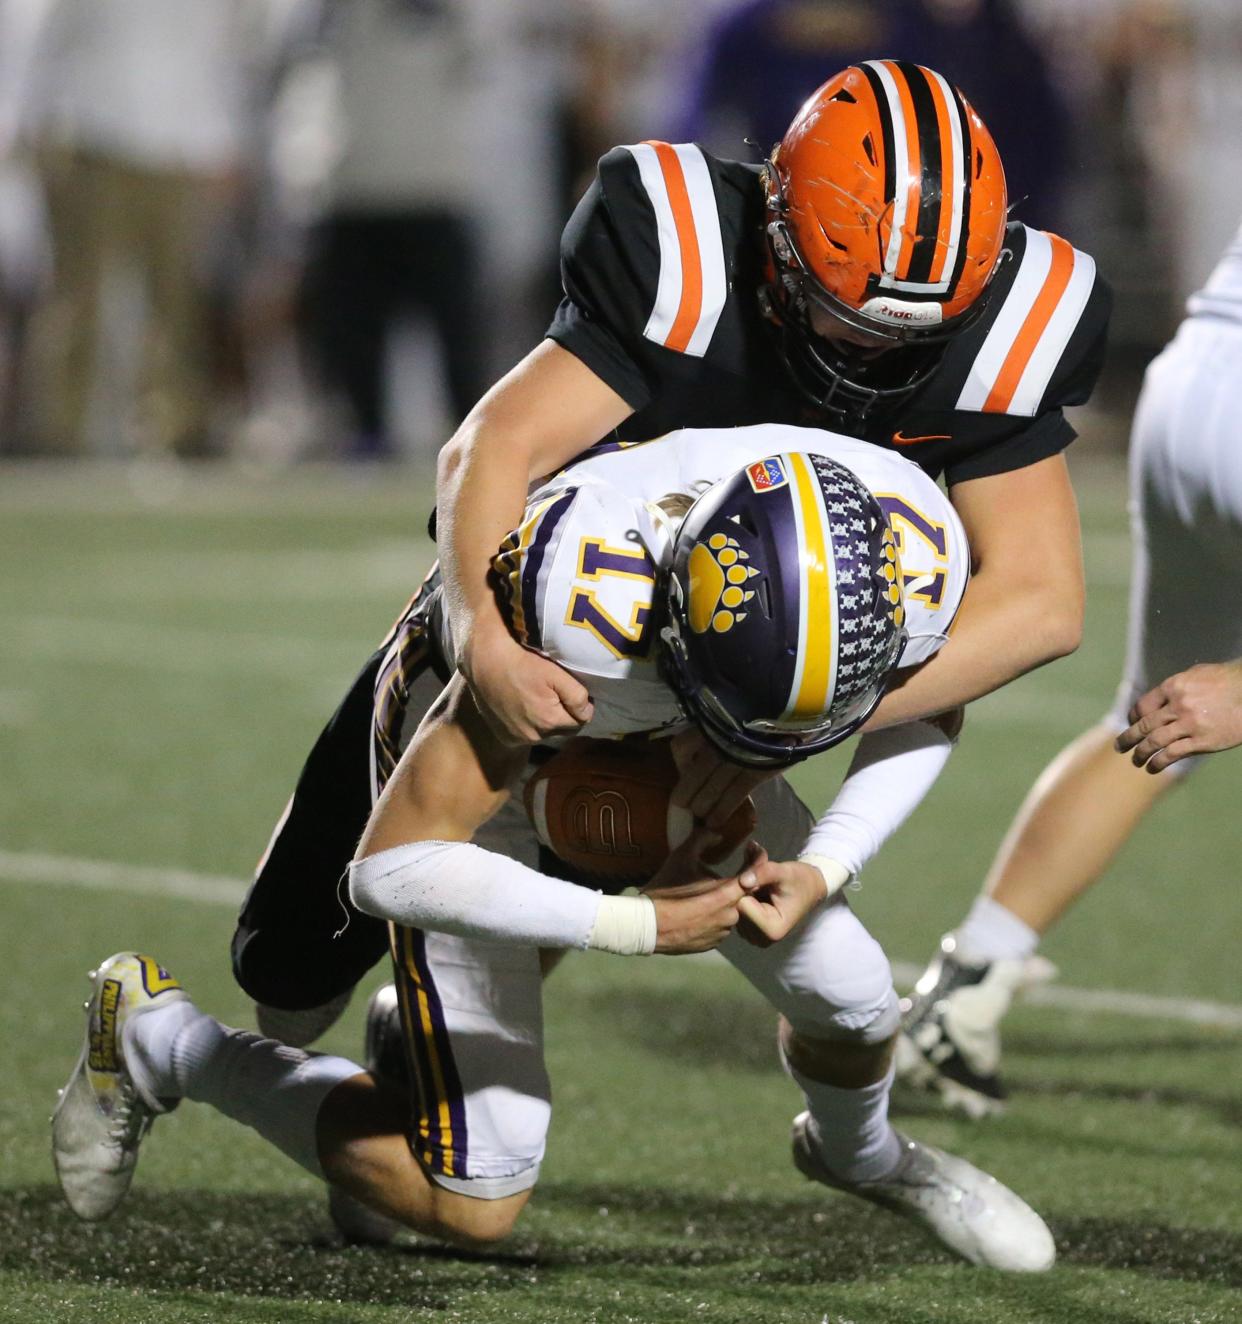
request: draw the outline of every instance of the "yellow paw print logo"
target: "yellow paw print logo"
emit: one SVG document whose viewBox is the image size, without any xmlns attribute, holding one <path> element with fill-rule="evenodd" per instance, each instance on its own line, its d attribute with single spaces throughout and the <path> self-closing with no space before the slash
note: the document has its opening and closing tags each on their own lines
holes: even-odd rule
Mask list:
<svg viewBox="0 0 1242 1324">
<path fill-rule="evenodd" d="M 902 574 L 894 538 L 890 528 L 883 532 L 882 551 L 883 560 L 881 573 L 886 583 L 885 593 L 892 610 L 890 614 L 895 625 L 899 628 L 904 624 L 905 611 L 902 596 Z"/>
<path fill-rule="evenodd" d="M 758 575 L 758 570 L 744 564 L 750 557 L 733 538 L 721 532 L 716 532 L 705 542 L 696 543 L 689 557 L 689 588 L 688 617 L 692 631 L 701 634 L 711 629 L 722 634 L 744 619 L 748 613 L 739 609 L 755 597 L 754 591 L 744 587 L 748 580 Z"/>
</svg>

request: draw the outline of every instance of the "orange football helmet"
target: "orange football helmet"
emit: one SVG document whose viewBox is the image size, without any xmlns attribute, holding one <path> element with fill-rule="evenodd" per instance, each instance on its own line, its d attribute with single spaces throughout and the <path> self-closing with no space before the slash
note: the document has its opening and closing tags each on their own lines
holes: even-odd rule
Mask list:
<svg viewBox="0 0 1242 1324">
<path fill-rule="evenodd" d="M 946 342 L 980 315 L 1004 248 L 1007 202 L 1003 165 L 989 131 L 961 93 L 936 72 L 905 61 L 873 60 L 848 68 L 824 84 L 805 102 L 765 166 L 769 282 L 761 295 L 767 315 L 782 328 L 784 353 L 798 383 L 824 408 L 856 414 L 909 394 L 934 370 Z"/>
</svg>

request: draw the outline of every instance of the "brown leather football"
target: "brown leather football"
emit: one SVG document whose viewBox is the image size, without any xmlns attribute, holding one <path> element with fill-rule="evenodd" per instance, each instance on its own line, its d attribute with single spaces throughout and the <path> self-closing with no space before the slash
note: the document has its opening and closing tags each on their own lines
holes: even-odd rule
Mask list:
<svg viewBox="0 0 1242 1324">
<path fill-rule="evenodd" d="M 562 860 L 580 872 L 615 882 L 638 884 L 651 879 L 670 851 L 687 838 L 695 825 L 690 811 L 670 803 L 678 775 L 669 740 L 615 741 L 581 738 L 572 740 L 533 773 L 525 786 L 525 808 L 540 841 Z M 748 839 L 756 826 L 755 806 L 749 798 L 732 815 L 706 860 L 723 860 Z"/>
</svg>

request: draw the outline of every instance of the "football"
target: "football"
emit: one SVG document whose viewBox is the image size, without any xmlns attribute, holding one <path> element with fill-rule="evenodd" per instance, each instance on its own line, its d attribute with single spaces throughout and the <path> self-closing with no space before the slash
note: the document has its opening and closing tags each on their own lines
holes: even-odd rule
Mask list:
<svg viewBox="0 0 1242 1324">
<path fill-rule="evenodd" d="M 581 738 L 571 741 L 532 774 L 524 789 L 525 808 L 541 843 L 578 872 L 615 883 L 640 884 L 650 879 L 671 851 L 689 837 L 695 822 L 689 810 L 672 804 L 671 795 L 678 776 L 669 741 L 616 741 Z M 721 840 L 704 857 L 709 862 L 724 860 L 749 838 L 756 825 L 755 807 L 749 797 L 733 814 L 721 832 Z"/>
</svg>

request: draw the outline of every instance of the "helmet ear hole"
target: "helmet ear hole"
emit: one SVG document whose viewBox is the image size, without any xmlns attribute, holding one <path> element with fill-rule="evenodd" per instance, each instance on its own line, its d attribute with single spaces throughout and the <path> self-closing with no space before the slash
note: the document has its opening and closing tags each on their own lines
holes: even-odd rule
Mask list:
<svg viewBox="0 0 1242 1324">
<path fill-rule="evenodd" d="M 879 164 L 875 150 L 873 135 L 869 133 L 864 137 L 862 145 L 869 161 L 874 168 Z"/>
</svg>

